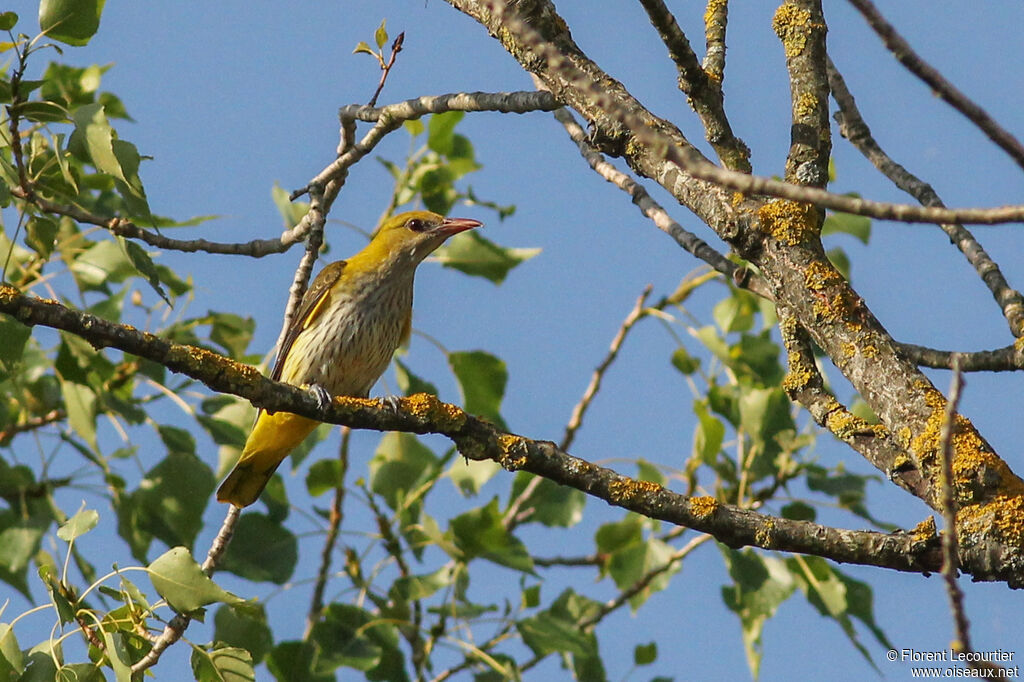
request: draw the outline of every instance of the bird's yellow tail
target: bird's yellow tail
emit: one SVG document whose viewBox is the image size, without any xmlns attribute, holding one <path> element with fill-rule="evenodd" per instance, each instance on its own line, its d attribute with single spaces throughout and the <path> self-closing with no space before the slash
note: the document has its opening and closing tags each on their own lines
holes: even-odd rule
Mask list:
<svg viewBox="0 0 1024 682">
<path fill-rule="evenodd" d="M 319 422 L 286 412 L 279 412 L 272 415 L 263 412 L 259 416 L 237 463 L 217 491 L 217 499 L 221 502 L 229 502 L 238 507 L 245 507 L 256 501 L 276 469 L 289 453 L 303 441 Z"/>
</svg>

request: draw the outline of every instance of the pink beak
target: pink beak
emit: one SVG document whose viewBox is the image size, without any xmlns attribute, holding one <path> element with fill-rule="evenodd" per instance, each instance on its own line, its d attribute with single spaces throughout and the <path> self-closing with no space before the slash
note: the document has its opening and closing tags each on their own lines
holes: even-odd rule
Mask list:
<svg viewBox="0 0 1024 682">
<path fill-rule="evenodd" d="M 479 221 L 466 218 L 445 218 L 443 222 L 436 229 L 436 231 L 445 235 L 446 237 L 484 225 Z"/>
</svg>

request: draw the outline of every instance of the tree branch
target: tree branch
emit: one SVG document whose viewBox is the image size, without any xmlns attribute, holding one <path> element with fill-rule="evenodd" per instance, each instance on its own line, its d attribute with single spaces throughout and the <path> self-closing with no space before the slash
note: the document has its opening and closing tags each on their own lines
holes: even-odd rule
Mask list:
<svg viewBox="0 0 1024 682">
<path fill-rule="evenodd" d="M 25 324 L 50 326 L 76 334 L 98 347 L 109 346 L 144 357 L 203 382 L 212 389 L 246 398 L 261 409 L 290 412 L 329 423 L 361 428 L 447 435 L 467 459 L 496 461 L 509 471 L 520 470 L 543 476 L 630 511 L 707 533 L 733 548 L 748 545 L 769 549 L 819 555 L 838 561 L 916 572 L 935 572 L 941 564 L 937 546 L 930 539 L 907 535 L 837 529 L 815 523 L 777 518 L 722 504 L 711 498 L 688 498 L 650 482 L 638 481 L 565 453 L 549 442 L 517 436 L 424 393 L 400 399 L 397 412 L 378 400 L 340 397 L 321 411 L 315 398 L 301 388 L 274 382 L 262 376 L 256 369 L 196 347 L 173 343 L 125 325 L 118 325 L 84 313 L 75 312 L 55 302 L 24 296 L 9 286 L 0 286 L 0 310 Z M 982 569 L 973 573 L 977 579 L 1008 581 L 1011 585 L 1024 584 L 1024 562 L 1018 547 L 1002 546 L 1001 562 L 979 562 L 971 555 L 962 558 L 965 570 Z"/>
<path fill-rule="evenodd" d="M 1010 133 L 1001 126 L 983 109 L 972 101 L 919 56 L 896 30 L 878 11 L 869 0 L 850 0 L 851 4 L 864 16 L 872 30 L 878 35 L 897 60 L 914 75 L 926 83 L 932 92 L 970 120 L 998 146 L 1006 152 L 1020 167 L 1024 169 L 1024 146 Z"/>
<path fill-rule="evenodd" d="M 944 207 L 944 204 L 931 185 L 921 180 L 887 155 L 873 137 L 869 127 L 862 117 L 854 99 L 839 71 L 829 58 L 827 64 L 829 83 L 832 95 L 839 108 L 835 115 L 841 135 L 857 148 L 876 168 L 899 188 L 912 196 L 925 206 Z M 989 289 L 1010 325 L 1011 332 L 1017 337 L 1024 335 L 1024 297 L 1010 286 L 998 266 L 990 257 L 970 231 L 957 223 L 943 223 L 939 225 L 952 242 L 962 252 Z"/>
<path fill-rule="evenodd" d="M 722 163 L 728 168 L 746 173 L 751 171 L 749 148 L 738 138 L 734 136 L 725 111 L 723 94 L 721 88 L 721 70 L 715 71 L 719 76 L 717 80 L 702 68 L 686 37 L 663 0 L 640 0 L 652 23 L 668 50 L 669 56 L 677 68 L 679 89 L 686 95 L 691 106 L 698 115 L 704 127 L 706 136 Z M 724 60 L 724 43 L 721 53 Z"/>
</svg>

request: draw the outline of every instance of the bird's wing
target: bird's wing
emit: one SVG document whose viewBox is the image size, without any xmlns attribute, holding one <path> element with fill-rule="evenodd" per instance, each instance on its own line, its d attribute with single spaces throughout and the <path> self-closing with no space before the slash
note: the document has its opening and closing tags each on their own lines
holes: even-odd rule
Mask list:
<svg viewBox="0 0 1024 682">
<path fill-rule="evenodd" d="M 341 276 L 346 263 L 343 259 L 325 266 L 316 277 L 304 295 L 297 311 L 293 316 L 278 353 L 271 377 L 274 381 L 279 381 L 281 376 L 285 361 L 298 335 L 305 329 L 323 312 L 330 297 L 331 290 Z"/>
</svg>

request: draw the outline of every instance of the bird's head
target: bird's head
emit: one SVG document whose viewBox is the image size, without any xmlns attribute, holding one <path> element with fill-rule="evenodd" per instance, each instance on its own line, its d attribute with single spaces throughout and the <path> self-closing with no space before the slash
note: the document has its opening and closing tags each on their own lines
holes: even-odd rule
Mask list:
<svg viewBox="0 0 1024 682">
<path fill-rule="evenodd" d="M 395 268 L 412 271 L 422 260 L 436 249 L 450 236 L 482 225 L 480 221 L 464 218 L 447 218 L 429 211 L 411 211 L 396 215 L 386 220 L 376 229 L 369 244 L 358 254 L 349 259 L 350 266 L 355 262 L 364 261 L 363 265 L 381 267 L 387 269 Z"/>
</svg>

